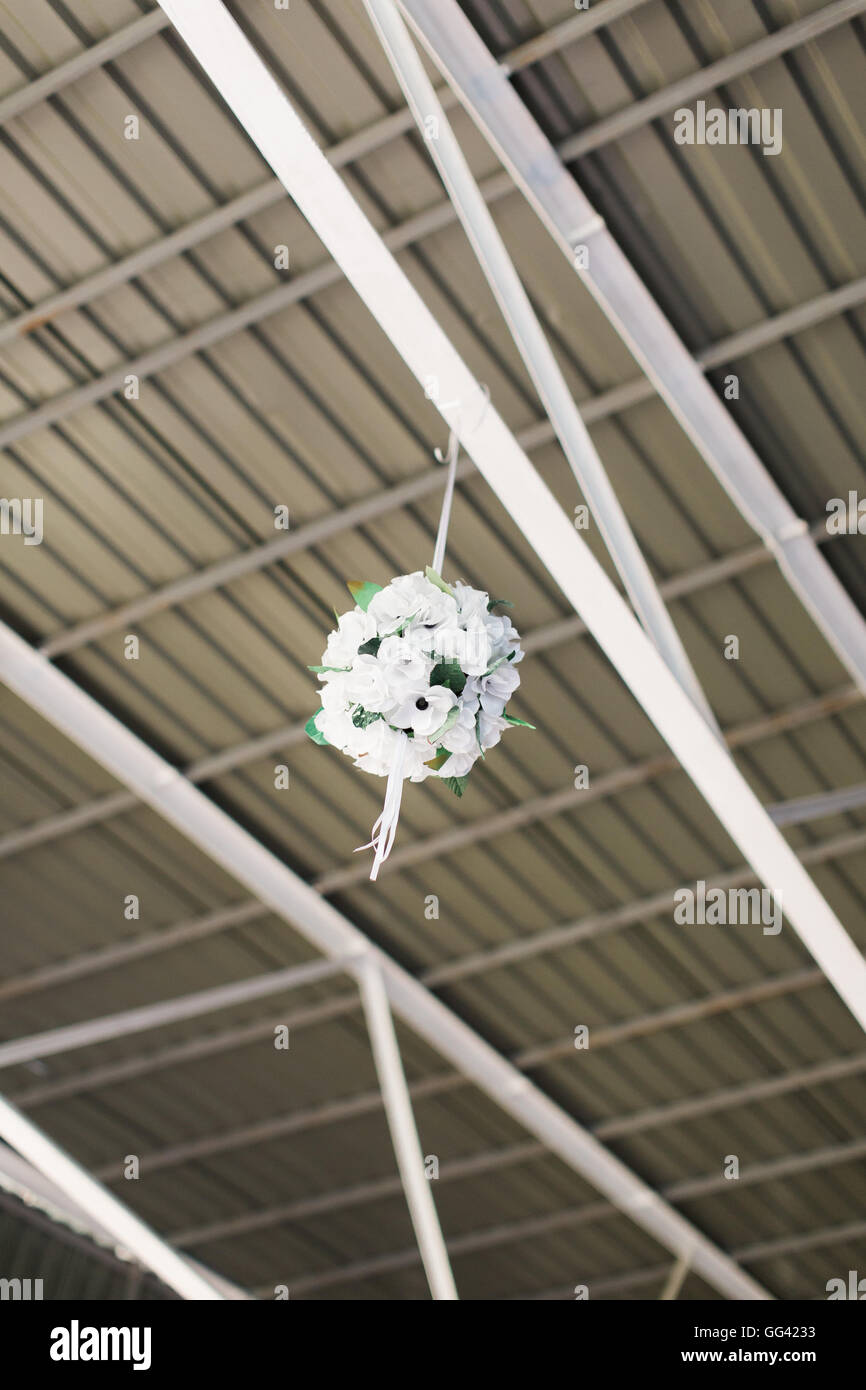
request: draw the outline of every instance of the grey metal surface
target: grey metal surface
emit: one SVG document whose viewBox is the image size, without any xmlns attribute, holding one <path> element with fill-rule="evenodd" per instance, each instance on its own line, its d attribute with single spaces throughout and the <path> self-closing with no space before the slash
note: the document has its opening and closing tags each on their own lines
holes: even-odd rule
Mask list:
<svg viewBox="0 0 866 1390">
<path fill-rule="evenodd" d="M 0 236 L 6 322 L 105 273 L 110 289 L 3 343 L 0 417 L 7 420 L 273 290 L 286 291 L 286 308 L 147 379 L 139 403 L 109 398 L 15 444 L 0 458 L 0 495 L 45 497 L 45 544 L 0 536 L 3 612 L 35 644 L 69 636 L 64 668 L 181 767 L 226 755 L 207 791 L 311 882 L 346 868 L 377 812 L 378 787 L 330 751 L 278 740 L 314 709 L 310 675 L 349 578 L 387 579 L 432 551 L 441 477 L 430 456 L 446 440 L 337 276 L 296 299 L 297 282 L 324 259 L 268 176 L 166 35 L 156 35 L 4 126 Z M 518 712 L 539 730 L 494 751 L 462 803 L 420 786 L 405 797 L 399 844 L 442 848 L 371 885 L 347 884 L 338 903 L 417 975 L 462 968 L 435 990 L 506 1054 L 560 1046 L 532 1077 L 656 1188 L 713 1172 L 726 1152 L 759 1166 L 857 1142 L 866 1110 L 862 1047 L 826 986 L 801 984 L 809 963 L 785 929 L 776 939 L 745 929 L 678 929 L 648 906 L 675 885 L 737 873 L 739 857 L 674 770 L 509 830 L 499 817 L 524 804 L 554 806 L 582 762 L 595 782 L 665 756 L 651 733 L 470 468 L 459 482 L 448 546 L 454 574 L 517 600 L 516 623 L 530 639 Z M 862 436 L 864 234 L 858 142 L 864 78 L 862 20 L 853 20 L 705 96 L 721 105 L 785 107 L 784 155 L 675 148 L 666 116 L 599 145 L 575 165 L 585 188 L 716 389 L 734 371 L 742 397 L 728 406 L 853 597 L 865 602 L 860 537 L 827 535 L 824 502 L 866 486 L 855 442 Z M 261 1220 L 194 1252 L 235 1281 L 260 1289 L 409 1250 L 413 1239 L 400 1194 L 329 1212 L 327 1196 L 395 1173 L 360 1011 L 323 981 L 304 992 L 104 1043 L 5 1072 L 10 1093 L 87 1166 L 116 1183 L 125 1153 L 176 1155 L 136 1183 L 135 1206 L 162 1233 Z M 866 707 L 722 489 L 718 487 L 528 208 L 453 102 L 450 117 L 639 538 L 750 782 L 766 805 L 832 796 L 866 779 Z M 295 930 L 240 901 L 232 883 L 121 790 L 127 810 L 22 850 L 0 863 L 2 1038 L 8 1041 L 303 964 L 311 953 Z M 406 225 L 400 256 L 569 513 L 581 499 L 477 275 L 360 7 L 293 2 L 288 17 L 243 0 L 235 11 L 308 118 L 384 230 Z M 459 1168 L 438 1202 L 447 1241 L 501 1228 L 501 1242 L 451 1254 L 463 1297 L 532 1298 L 588 1278 L 595 1298 L 658 1297 L 672 1260 L 623 1217 L 595 1221 L 572 1233 L 555 1214 L 598 1199 L 557 1160 L 529 1159 L 473 1176 L 473 1161 L 527 1142 L 480 1094 L 398 1027 L 424 1150 Z M 500 62 L 525 45 L 533 61 L 515 81 L 557 145 L 822 7 L 643 5 L 541 58 L 545 32 L 582 17 L 557 0 L 489 7 L 465 5 Z M 837 1270 L 864 1266 L 862 1159 L 689 1199 L 686 1212 L 780 1298 L 814 1298 Z M 15 700 L 0 701 L 0 837 L 118 794 L 117 784 Z M 0 99 L 138 17 L 128 0 L 112 0 L 99 29 L 39 0 L 9 0 Z M 861 946 L 866 897 L 861 808 L 784 828 Z M 419 1266 L 322 1285 L 317 1298 L 425 1298 Z M 40 1249 L 56 1287 L 106 1296 L 103 1278 L 47 1234 Z M 293 510 L 285 556 L 269 550 L 275 501 Z M 555 928 L 629 916 L 631 924 L 556 942 Z M 563 1050 L 579 1020 L 608 1040 L 594 1052 Z M 446 848 L 448 829 L 488 823 L 501 831 Z M 248 194 L 264 204 L 240 223 L 220 211 Z M 292 247 L 290 283 L 271 264 L 277 242 Z M 274 1054 L 273 1027 L 292 1020 L 291 1052 Z M 122 141 L 121 116 L 140 112 L 142 141 Z M 120 906 L 128 892 L 140 895 L 142 920 L 125 920 Z M 266 1214 L 305 1202 L 311 1210 L 281 1225 Z M 726 633 L 740 634 L 740 661 L 719 656 Z M 142 660 L 123 660 L 123 635 L 142 638 Z M 127 283 L 125 260 L 143 254 L 151 268 Z M 290 765 L 291 791 L 274 790 L 275 763 Z M 680 1297 L 715 1296 L 693 1273 Z M 183 254 L 150 250 L 177 232 Z M 19 1226 L 4 1225 L 0 1246 L 15 1250 Z M 428 895 L 439 896 L 438 921 L 422 913 Z"/>
</svg>

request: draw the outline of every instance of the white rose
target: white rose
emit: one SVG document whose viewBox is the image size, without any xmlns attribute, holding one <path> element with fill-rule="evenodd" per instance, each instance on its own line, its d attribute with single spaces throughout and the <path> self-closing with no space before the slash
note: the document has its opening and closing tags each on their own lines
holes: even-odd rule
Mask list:
<svg viewBox="0 0 866 1390">
<path fill-rule="evenodd" d="M 453 585 L 461 626 L 484 624 L 489 615 L 487 607 L 488 599 L 487 593 L 469 586 L 460 581 L 456 581 Z"/>
<path fill-rule="evenodd" d="M 377 658 L 385 673 L 389 688 L 393 694 L 395 703 L 403 703 L 412 690 L 420 690 L 428 685 L 430 673 L 434 663 L 414 642 L 402 637 L 391 636 L 383 639 L 378 649 Z"/>
<path fill-rule="evenodd" d="M 512 623 L 510 618 L 506 616 L 489 614 L 485 625 L 490 639 L 494 659 L 513 651 L 515 652 L 512 664 L 521 658 L 523 654 L 520 648 L 519 635 Z"/>
<path fill-rule="evenodd" d="M 439 729 L 452 709 L 457 706 L 457 698 L 452 691 L 440 686 L 433 686 L 423 690 L 411 692 L 391 718 L 391 722 L 401 728 L 411 728 L 417 738 L 428 738 Z"/>
<path fill-rule="evenodd" d="M 372 598 L 367 611 L 373 617 L 380 635 L 385 636 L 391 635 L 412 620 L 414 626 L 432 630 L 446 622 L 456 620 L 456 603 L 454 598 L 440 590 L 419 571 L 405 576 L 399 576 Z"/>
<path fill-rule="evenodd" d="M 351 703 L 346 687 L 346 674 L 335 674 L 320 691 L 322 707 L 316 718 L 316 726 L 329 743 L 345 752 L 354 752 L 359 740 L 359 731 L 353 726 L 351 716 Z"/>
<path fill-rule="evenodd" d="M 323 666 L 346 668 L 351 666 L 360 646 L 377 634 L 374 620 L 358 606 L 355 609 L 339 616 L 337 629 L 330 634 L 321 662 Z M 334 673 L 322 672 L 323 679 L 329 679 Z"/>
<path fill-rule="evenodd" d="M 453 753 L 478 753 L 478 744 L 476 732 L 476 714 L 471 705 L 461 705 L 460 712 L 456 723 L 441 738 L 441 746 Z"/>
<path fill-rule="evenodd" d="M 372 722 L 363 730 L 360 748 L 355 760 L 355 766 L 373 775 L 387 776 L 393 765 L 398 751 L 401 734 L 388 726 L 387 721 L 383 719 Z"/>
<path fill-rule="evenodd" d="M 441 778 L 458 777 L 466 775 L 475 763 L 477 755 L 469 753 L 452 753 L 451 755 L 435 775 Z"/>
<path fill-rule="evenodd" d="M 520 677 L 511 662 L 503 661 L 493 672 L 477 681 L 481 706 L 486 713 L 496 716 L 501 715 L 506 703 L 520 683 Z"/>
<path fill-rule="evenodd" d="M 448 625 L 439 628 L 433 635 L 433 649 L 440 659 L 457 661 L 464 673 L 470 676 L 480 676 L 486 671 L 491 663 L 491 647 L 486 628 L 482 623 L 468 628 Z"/>
<path fill-rule="evenodd" d="M 353 726 L 350 711 L 341 709 L 327 709 L 323 707 L 316 717 L 316 726 L 327 742 L 341 751 L 354 753 L 359 742 L 359 731 Z"/>
<path fill-rule="evenodd" d="M 486 750 L 496 745 L 500 740 L 502 733 L 507 726 L 506 720 L 502 717 L 490 714 L 482 709 L 478 718 L 478 731 L 482 749 Z"/>
<path fill-rule="evenodd" d="M 370 712 L 382 712 L 394 705 L 394 697 L 388 685 L 386 670 L 373 655 L 364 654 L 356 657 L 350 672 L 339 676 L 340 687 L 351 702 Z"/>
</svg>

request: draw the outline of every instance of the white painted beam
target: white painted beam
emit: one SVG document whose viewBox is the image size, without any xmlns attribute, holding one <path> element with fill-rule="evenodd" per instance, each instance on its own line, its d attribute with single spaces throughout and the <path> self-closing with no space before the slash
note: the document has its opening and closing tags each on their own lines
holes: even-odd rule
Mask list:
<svg viewBox="0 0 866 1390">
<path fill-rule="evenodd" d="M 434 404 L 588 628 L 763 883 L 782 903 L 786 916 L 861 1026 L 866 1030 L 866 961 L 698 710 L 694 706 L 491 403 L 478 422 L 469 416 L 483 396 L 479 385 L 354 198 L 307 131 L 290 102 L 220 0 L 162 0 L 164 8 L 202 66 L 427 394 L 432 380 L 437 384 Z"/>
<path fill-rule="evenodd" d="M 800 519 L 702 373 L 592 205 L 561 161 L 581 153 L 580 137 L 565 143 L 563 157 L 550 143 L 455 0 L 441 0 L 433 7 L 420 0 L 399 0 L 428 51 L 557 244 L 730 497 L 776 559 L 783 574 L 840 660 L 866 694 L 866 620 L 813 542 L 806 521 Z M 866 0 L 838 0 L 789 27 L 797 34 L 781 32 L 755 44 L 764 62 L 790 46 L 791 38 L 802 43 L 866 9 Z M 714 65 L 716 82 L 740 70 L 734 54 Z M 709 69 L 688 78 L 689 92 L 704 91 Z M 576 263 L 575 244 L 588 244 L 588 268 Z"/>
<path fill-rule="evenodd" d="M 765 1292 L 695 1228 L 458 1017 L 231 818 L 7 626 L 0 623 L 0 679 L 228 873 L 310 941 L 322 955 L 338 960 L 353 975 L 371 963 L 380 968 L 391 1007 L 414 1031 L 512 1117 L 674 1254 L 694 1247 L 696 1270 L 722 1293 L 731 1298 L 764 1298 Z"/>
</svg>

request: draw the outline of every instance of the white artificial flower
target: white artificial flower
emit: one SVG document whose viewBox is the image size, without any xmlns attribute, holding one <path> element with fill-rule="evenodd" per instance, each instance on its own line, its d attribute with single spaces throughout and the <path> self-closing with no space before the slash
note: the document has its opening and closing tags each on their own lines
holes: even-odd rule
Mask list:
<svg viewBox="0 0 866 1390">
<path fill-rule="evenodd" d="M 476 730 L 476 715 L 472 702 L 465 704 L 461 701 L 457 722 L 440 738 L 441 746 L 452 753 L 472 753 L 476 757 L 479 751 Z"/>
<path fill-rule="evenodd" d="M 316 726 L 328 743 L 344 752 L 354 752 L 358 739 L 359 732 L 352 723 L 350 702 L 345 690 L 345 676 L 341 674 L 328 682 L 320 692 L 322 708 L 316 717 Z"/>
<path fill-rule="evenodd" d="M 508 724 L 502 712 L 521 681 L 515 667 L 524 654 L 510 616 L 488 612 L 488 594 L 458 580 L 447 594 L 419 571 L 396 578 L 374 594 L 366 613 L 359 607 L 341 616 L 329 637 L 321 665 L 338 669 L 321 672 L 321 708 L 314 723 L 328 743 L 354 758 L 357 768 L 387 778 L 401 756 L 404 777 L 418 783 L 431 776 L 465 778 L 482 752 L 496 745 Z M 440 662 L 457 662 L 466 680 L 460 696 L 442 685 L 430 685 L 431 674 Z M 380 638 L 375 656 L 358 649 L 375 637 Z M 448 755 L 441 768 L 431 768 L 439 747 Z M 452 722 L 444 734 L 438 732 L 451 716 Z"/>
<path fill-rule="evenodd" d="M 377 660 L 384 670 L 386 679 L 394 697 L 394 704 L 402 704 L 412 690 L 427 687 L 434 662 L 415 642 L 405 637 L 390 636 L 382 640 L 377 653 Z"/>
<path fill-rule="evenodd" d="M 482 749 L 486 750 L 496 745 L 500 740 L 502 732 L 508 727 L 506 720 L 500 716 L 492 715 L 481 709 L 478 718 L 478 733 Z"/>
<path fill-rule="evenodd" d="M 375 656 L 364 654 L 355 658 L 351 671 L 338 677 L 340 689 L 344 691 L 351 702 L 361 706 L 364 710 L 372 713 L 384 711 L 392 707 L 395 701 L 388 684 L 386 671 Z"/>
<path fill-rule="evenodd" d="M 419 571 L 412 574 L 398 577 L 373 596 L 367 611 L 376 623 L 378 633 L 383 636 L 392 635 L 411 619 L 414 625 L 432 630 L 447 622 L 456 620 L 456 603 L 454 598 L 440 590 Z"/>
<path fill-rule="evenodd" d="M 490 639 L 492 651 L 492 661 L 503 655 L 507 656 L 513 649 L 515 654 L 512 665 L 522 658 L 523 653 L 520 644 L 519 635 L 508 616 L 488 614 L 486 624 L 487 633 Z"/>
<path fill-rule="evenodd" d="M 339 616 L 337 629 L 330 634 L 326 649 L 322 656 L 321 665 L 326 667 L 347 668 L 351 666 L 360 646 L 365 642 L 376 636 L 376 626 L 374 620 L 358 606 L 353 610 Z M 334 672 L 321 672 L 323 680 L 330 679 Z"/>
<path fill-rule="evenodd" d="M 454 625 L 446 625 L 437 629 L 433 635 L 433 647 L 437 656 L 443 661 L 456 661 L 467 676 L 480 676 L 486 671 L 491 663 L 491 647 L 486 628 L 482 623 L 465 628 Z"/>
<path fill-rule="evenodd" d="M 382 719 L 371 722 L 363 731 L 355 761 L 355 766 L 373 775 L 387 776 L 395 760 L 402 734 L 390 727 L 386 720 Z"/>
<path fill-rule="evenodd" d="M 452 753 L 451 755 L 435 775 L 441 778 L 462 777 L 470 771 L 477 757 L 469 753 Z"/>
<path fill-rule="evenodd" d="M 512 662 L 504 661 L 491 674 L 481 677 L 476 683 L 480 699 L 481 708 L 487 713 L 494 716 L 501 715 L 508 701 L 520 683 L 519 673 L 514 668 Z"/>
<path fill-rule="evenodd" d="M 428 738 L 439 729 L 452 709 L 457 706 L 457 698 L 451 690 L 439 685 L 409 692 L 401 706 L 392 714 L 391 722 L 400 728 L 406 729 L 411 728 L 417 738 Z"/>
<path fill-rule="evenodd" d="M 460 581 L 456 581 L 453 586 L 459 615 L 459 621 L 461 626 L 484 624 L 489 616 L 487 606 L 489 600 L 486 592 L 471 587 Z"/>
</svg>

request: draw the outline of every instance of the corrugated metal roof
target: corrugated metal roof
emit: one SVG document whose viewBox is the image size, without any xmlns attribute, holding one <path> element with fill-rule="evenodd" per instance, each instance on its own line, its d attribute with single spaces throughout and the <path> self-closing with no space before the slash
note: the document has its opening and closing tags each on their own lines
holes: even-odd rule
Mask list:
<svg viewBox="0 0 866 1390">
<path fill-rule="evenodd" d="M 642 901 L 739 866 L 739 854 L 590 638 L 546 631 L 570 615 L 555 585 L 480 477 L 460 483 L 449 539 L 448 572 L 515 599 L 519 628 L 538 639 L 524 665 L 518 712 L 539 727 L 491 756 L 459 803 L 440 786 L 414 786 L 404 800 L 397 850 L 375 886 L 352 855 L 379 810 L 381 785 L 295 736 L 204 782 L 205 790 L 309 881 L 338 873 L 333 901 L 418 974 L 487 952 L 487 968 L 442 980 L 440 995 L 564 1106 L 779 1297 L 812 1297 L 859 1256 L 842 1229 L 862 1216 L 866 1058 L 858 1026 L 790 931 L 672 929 L 670 912 Z M 44 544 L 0 539 L 3 616 L 36 643 L 273 538 L 273 506 L 288 504 L 295 529 L 429 470 L 442 425 L 352 290 L 337 275 L 305 292 L 291 290 L 328 257 L 290 200 L 286 197 L 5 344 L 0 351 L 0 419 L 8 424 L 60 397 L 55 423 L 17 432 L 0 461 L 1 494 L 45 498 Z M 425 1295 L 355 993 L 332 982 L 9 1069 L 3 1090 L 152 1223 L 220 1273 L 255 1290 L 287 1282 L 298 1297 L 413 1298 Z M 856 18 L 706 96 L 784 109 L 784 156 L 675 145 L 669 116 L 597 145 L 572 168 L 693 353 L 863 276 L 864 21 Z M 97 958 L 53 986 L 28 974 L 247 901 L 236 884 L 148 810 L 134 806 L 71 829 L 63 814 L 121 790 L 99 767 L 8 693 L 0 704 L 1 835 L 59 817 L 29 846 L 2 840 L 2 967 L 2 1036 L 9 1039 L 298 963 L 312 954 L 302 939 L 269 914 L 104 968 Z M 846 673 L 768 557 L 721 578 L 704 568 L 754 547 L 754 534 L 656 397 L 596 417 L 591 433 L 658 580 L 685 582 L 670 609 L 741 768 L 767 804 L 864 781 L 866 712 Z M 172 32 L 162 31 L 7 122 L 0 135 L 0 301 L 10 318 L 272 178 Z M 432 549 L 440 498 L 434 490 L 206 592 L 71 647 L 57 662 L 178 767 L 306 719 L 314 694 L 309 673 L 349 577 L 382 581 L 425 563 Z M 581 1281 L 608 1297 L 658 1297 L 669 1256 L 554 1157 L 523 1152 L 527 1136 L 462 1077 L 425 1096 L 423 1083 L 449 1069 L 403 1026 L 398 1030 L 425 1150 L 443 1163 L 436 1199 L 462 1297 L 564 1296 Z M 733 414 L 799 515 L 820 523 L 827 499 L 862 487 L 864 310 L 858 306 L 726 361 L 709 377 L 740 376 Z M 515 75 L 514 84 L 557 143 L 821 5 L 652 1 Z M 245 0 L 230 7 L 323 144 L 332 147 L 401 109 L 399 89 L 360 6 L 294 0 L 288 13 Z M 445 215 L 397 255 L 515 432 L 542 419 L 536 396 L 459 225 Z M 640 375 L 626 349 L 516 191 L 494 197 L 492 210 L 578 402 L 584 405 Z M 1 12 L 0 94 L 10 92 L 139 17 L 144 4 L 6 0 Z M 382 142 L 342 169 L 349 186 L 382 232 L 441 207 L 444 194 L 420 139 L 411 131 Z M 864 810 L 789 827 L 786 831 L 856 942 L 864 944 Z M 284 285 L 285 305 L 142 378 L 138 402 L 109 387 L 86 406 L 62 396 Z M 565 18 L 563 0 L 466 1 L 463 8 L 498 55 Z M 546 435 L 531 457 L 569 514 L 582 499 L 559 447 Z M 497 949 L 631 904 L 636 910 L 510 962 Z M 604 776 L 658 758 L 630 785 L 563 803 L 577 762 Z M 858 536 L 826 540 L 825 555 L 855 598 L 864 594 Z M 458 108 L 453 125 L 479 180 L 498 173 L 495 156 Z M 515 1148 L 511 1161 L 448 1179 L 449 1163 Z M 319 1108 L 368 1095 L 356 1115 L 315 1116 Z M 273 1023 L 293 1020 L 291 1051 L 274 1053 Z M 122 1159 L 142 1154 L 142 1180 L 123 1182 Z M 740 1156 L 740 1183 L 721 1179 L 725 1154 Z M 291 790 L 274 790 L 276 761 L 291 766 Z M 141 660 L 124 660 L 125 632 L 140 635 Z M 578 1023 L 593 1030 L 588 1052 L 572 1047 Z M 299 1204 L 333 1192 L 334 1203 L 307 1215 Z M 141 920 L 123 918 L 126 894 L 140 896 Z M 740 636 L 740 660 L 723 659 L 728 633 Z M 140 117 L 140 140 L 122 138 L 127 115 Z M 290 248 L 290 272 L 274 270 L 277 245 Z M 438 922 L 423 915 L 428 893 L 440 898 Z M 714 1296 L 694 1277 L 682 1297 Z M 519 827 L 497 816 L 522 805 Z M 459 825 L 464 843 L 438 840 Z M 388 1178 L 384 1197 L 363 1188 Z"/>
</svg>

